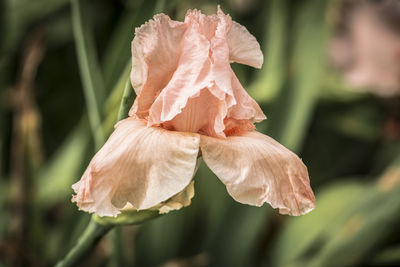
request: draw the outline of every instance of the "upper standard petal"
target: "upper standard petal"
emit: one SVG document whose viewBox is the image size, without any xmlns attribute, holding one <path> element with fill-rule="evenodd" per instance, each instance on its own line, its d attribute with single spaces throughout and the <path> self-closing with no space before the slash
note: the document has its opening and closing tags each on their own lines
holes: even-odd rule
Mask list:
<svg viewBox="0 0 400 267">
<path fill-rule="evenodd" d="M 243 133 L 239 136 L 230 136 L 224 139 L 201 136 L 201 141 L 200 145 L 203 158 L 208 166 L 226 186 L 229 193 L 236 201 L 246 204 L 260 206 L 267 202 L 274 208 L 279 208 L 280 214 L 287 214 L 296 216 L 307 213 L 315 207 L 315 199 L 309 181 L 307 169 L 300 159 L 295 154 L 284 147 L 273 139 L 255 131 Z"/>
<path fill-rule="evenodd" d="M 137 95 L 135 102 L 135 106 L 130 110 L 130 115 L 136 114 L 140 117 L 146 116 L 150 107 L 153 103 L 160 92 L 169 82 L 177 67 L 179 59 L 181 54 L 180 45 L 186 26 L 181 22 L 171 20 L 167 15 L 161 14 L 157 14 L 154 18 L 135 30 L 135 37 L 132 42 L 132 60 L 131 83 Z"/>
<path fill-rule="evenodd" d="M 181 113 L 182 109 L 186 106 L 189 99 L 194 97 L 199 96 L 201 90 L 210 84 L 210 78 L 209 78 L 211 62 L 209 58 L 209 54 L 210 44 L 204 35 L 200 34 L 200 25 L 195 21 L 189 23 L 191 24 L 186 23 L 186 30 L 179 45 L 180 49 L 179 61 L 173 74 L 168 82 L 156 99 L 150 109 L 149 124 L 159 124 L 173 119 L 177 114 Z"/>
<path fill-rule="evenodd" d="M 232 106 L 229 110 L 228 117 L 233 118 L 239 120 L 247 119 L 251 122 L 258 122 L 262 121 L 266 119 L 266 117 L 260 107 L 257 103 L 246 91 L 242 86 L 239 81 L 235 74 L 234 74 L 232 69 L 232 86 L 234 94 L 234 98 L 239 100 L 236 105 Z"/>
<path fill-rule="evenodd" d="M 132 83 L 138 95 L 130 111 L 130 115 L 148 120 L 148 126 L 157 125 L 173 130 L 192 132 L 215 136 L 224 137 L 225 126 L 224 121 L 248 120 L 252 123 L 262 121 L 265 117 L 257 103 L 245 92 L 230 66 L 232 58 L 246 64 L 262 65 L 262 55 L 255 64 L 257 41 L 243 28 L 237 29 L 230 16 L 223 13 L 219 7 L 217 14 L 207 16 L 196 10 L 187 11 L 184 23 L 170 20 L 168 16 L 161 14 L 156 16 L 152 20 L 136 30 L 136 35 L 132 43 L 133 66 L 131 76 Z M 243 49 L 239 47 L 240 43 L 236 38 L 240 34 L 244 36 Z M 246 54 L 247 49 L 255 50 Z M 239 123 L 236 128 L 245 124 Z"/>
<path fill-rule="evenodd" d="M 168 199 L 183 190 L 190 182 L 194 174 L 199 148 L 199 135 L 195 134 L 168 131 L 158 127 L 147 127 L 144 121 L 129 118 L 119 122 L 109 139 L 93 158 L 80 181 L 72 186 L 76 194 L 73 198 L 79 208 L 88 212 L 94 212 L 101 216 L 116 216 L 128 203 L 136 209 L 148 209 Z"/>
<path fill-rule="evenodd" d="M 263 61 L 263 55 L 259 44 L 254 36 L 249 33 L 247 29 L 243 26 L 236 22 L 233 22 L 230 30 L 227 37 L 229 49 L 229 56 L 231 61 L 251 66 L 257 68 L 261 68 Z"/>
</svg>

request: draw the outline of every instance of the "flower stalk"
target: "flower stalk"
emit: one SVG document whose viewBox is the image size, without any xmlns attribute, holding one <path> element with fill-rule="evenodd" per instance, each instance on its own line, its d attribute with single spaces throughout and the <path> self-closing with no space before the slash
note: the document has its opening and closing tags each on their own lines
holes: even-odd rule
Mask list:
<svg viewBox="0 0 400 267">
<path fill-rule="evenodd" d="M 95 220 L 91 219 L 91 220 L 75 246 L 70 250 L 63 260 L 59 261 L 56 265 L 56 267 L 64 267 L 75 266 L 92 250 L 105 234 L 109 232 L 109 230 L 115 225 L 109 224 L 101 224 Z"/>
<path fill-rule="evenodd" d="M 93 215 L 88 225 L 76 244 L 66 255 L 63 260 L 59 261 L 56 265 L 56 267 L 63 267 L 76 266 L 84 257 L 88 255 L 92 249 L 94 249 L 98 242 L 114 227 L 118 225 L 128 225 L 139 224 L 159 216 L 159 211 L 135 211 L 126 211 L 122 213 L 116 218 L 110 217 L 102 217 L 95 215 Z"/>
</svg>

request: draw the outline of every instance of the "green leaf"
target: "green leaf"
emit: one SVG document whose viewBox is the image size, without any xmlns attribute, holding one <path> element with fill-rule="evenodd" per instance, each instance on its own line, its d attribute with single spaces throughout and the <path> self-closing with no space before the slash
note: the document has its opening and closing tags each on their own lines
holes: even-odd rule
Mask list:
<svg viewBox="0 0 400 267">
<path fill-rule="evenodd" d="M 86 118 L 81 121 L 70 135 L 59 148 L 55 154 L 42 170 L 40 172 L 36 181 L 38 190 L 37 195 L 37 200 L 41 205 L 45 206 L 56 203 L 62 199 L 70 198 L 72 192 L 71 185 L 81 176 L 81 172 L 83 167 L 89 146 L 90 135 L 88 131 L 87 122 Z"/>
<path fill-rule="evenodd" d="M 273 0 L 268 2 L 267 9 L 268 7 L 267 14 L 266 34 L 263 48 L 265 61 L 261 70 L 257 72 L 257 80 L 249 87 L 249 94 L 253 96 L 257 102 L 268 102 L 275 98 L 282 88 L 284 82 L 286 69 L 285 63 L 287 60 L 286 52 L 287 44 L 287 35 L 288 13 L 289 9 L 288 0 Z"/>
<path fill-rule="evenodd" d="M 327 1 L 313 0 L 302 1 L 297 10 L 292 34 L 293 36 L 293 55 L 290 64 L 291 78 L 282 95 L 277 99 L 274 110 L 270 114 L 271 125 L 270 126 L 272 136 L 291 150 L 298 151 L 301 146 L 302 142 L 310 121 L 314 107 L 318 98 L 325 67 L 326 45 L 327 35 L 329 32 L 329 26 L 325 20 L 328 8 Z"/>
<path fill-rule="evenodd" d="M 327 239 L 330 235 L 334 235 L 340 226 L 345 222 L 347 217 L 351 216 L 351 212 L 347 208 L 351 203 L 355 203 L 363 196 L 370 192 L 370 187 L 349 178 L 346 182 L 333 184 L 323 189 L 320 193 L 316 195 L 317 203 L 317 207 L 310 213 L 304 216 L 288 218 L 288 221 L 282 232 L 281 232 L 277 241 L 273 246 L 271 257 L 273 266 L 286 266 L 300 261 L 303 256 L 317 248 L 321 245 L 320 243 Z"/>
<path fill-rule="evenodd" d="M 271 263 L 275 266 L 349 266 L 367 263 L 371 257 L 370 252 L 387 239 L 395 230 L 400 219 L 400 168 L 395 164 L 385 172 L 376 184 L 371 184 L 348 182 L 331 186 L 317 195 L 317 206 L 316 210 L 305 216 L 293 219 L 287 224 L 274 247 Z"/>
<path fill-rule="evenodd" d="M 107 91 L 109 90 L 118 82 L 121 72 L 123 72 L 127 61 L 130 61 L 131 57 L 131 42 L 134 36 L 135 27 L 141 22 L 151 16 L 150 11 L 153 9 L 148 5 L 152 4 L 152 1 L 145 1 L 142 0 L 133 2 L 134 7 L 126 8 L 118 21 L 107 45 L 104 54 L 104 58 L 102 63 L 104 72 L 104 80 Z"/>
<path fill-rule="evenodd" d="M 82 6 L 85 1 L 71 0 L 71 9 L 72 23 L 76 48 L 81 76 L 89 118 L 89 121 L 97 149 L 104 143 L 105 137 L 101 127 L 101 106 L 104 101 L 104 97 L 105 91 L 103 85 L 102 76 L 96 55 L 96 51 L 93 38 L 89 26 L 89 21 L 86 15 L 83 14 Z"/>
</svg>

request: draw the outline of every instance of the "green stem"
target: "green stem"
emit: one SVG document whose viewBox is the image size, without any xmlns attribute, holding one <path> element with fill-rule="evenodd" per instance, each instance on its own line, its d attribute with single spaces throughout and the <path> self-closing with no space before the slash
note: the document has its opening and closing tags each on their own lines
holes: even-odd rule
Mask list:
<svg viewBox="0 0 400 267">
<path fill-rule="evenodd" d="M 122 230 L 121 226 L 115 226 L 110 233 L 110 235 L 112 243 L 112 255 L 109 262 L 108 267 L 113 267 L 124 266 L 124 259 L 122 243 L 122 238 L 123 238 L 122 234 Z"/>
<path fill-rule="evenodd" d="M 56 265 L 56 267 L 62 267 L 75 266 L 92 250 L 101 239 L 113 226 L 109 224 L 101 224 L 92 219 L 82 235 L 79 239 L 77 243 L 68 253 L 63 260 L 59 261 Z"/>
<path fill-rule="evenodd" d="M 145 210 L 141 211 L 131 210 L 125 210 L 120 214 L 116 217 L 109 217 L 107 216 L 101 217 L 97 215 L 93 215 L 92 220 L 94 220 L 99 223 L 103 225 L 127 225 L 140 224 L 147 221 L 157 217 L 160 216 L 159 211 L 157 210 Z"/>
<path fill-rule="evenodd" d="M 118 215 L 116 218 L 112 217 L 102 217 L 95 215 L 92 216 L 92 218 L 81 237 L 79 239 L 77 243 L 68 253 L 63 260 L 59 261 L 56 265 L 56 267 L 62 267 L 77 266 L 78 263 L 88 255 L 105 234 L 115 226 L 120 225 L 128 225 L 139 224 L 152 219 L 158 217 L 159 215 L 158 211 L 149 210 L 141 211 L 127 210 Z"/>
</svg>

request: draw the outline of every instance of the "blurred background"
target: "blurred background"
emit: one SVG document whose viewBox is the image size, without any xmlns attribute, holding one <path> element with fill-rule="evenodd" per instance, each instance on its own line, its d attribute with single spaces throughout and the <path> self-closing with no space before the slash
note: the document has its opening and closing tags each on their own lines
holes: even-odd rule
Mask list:
<svg viewBox="0 0 400 267">
<path fill-rule="evenodd" d="M 157 13 L 163 12 L 178 20 L 182 20 L 187 9 L 197 8 L 208 14 L 215 13 L 217 4 L 251 32 L 261 44 L 265 60 L 261 71 L 237 64 L 232 65 L 240 81 L 263 109 L 269 119 L 257 125 L 258 130 L 274 138 L 298 154 L 308 167 L 312 186 L 316 195 L 317 208 L 308 215 L 297 217 L 282 216 L 268 206 L 256 208 L 234 202 L 221 182 L 203 163 L 195 177 L 195 195 L 191 206 L 155 219 L 143 225 L 116 228 L 102 240 L 81 266 L 316 266 L 400 266 L 400 0 L 226 0 L 216 1 L 194 0 L 98 0 L 3 0 L 0 6 L 0 266 L 51 266 L 64 255 L 75 242 L 89 221 L 90 215 L 79 211 L 71 201 L 72 192 L 71 185 L 80 178 L 90 159 L 113 129 L 130 66 L 130 45 L 135 29 Z M 92 131 L 90 121 L 102 126 L 103 131 Z"/>
</svg>

